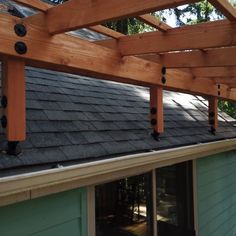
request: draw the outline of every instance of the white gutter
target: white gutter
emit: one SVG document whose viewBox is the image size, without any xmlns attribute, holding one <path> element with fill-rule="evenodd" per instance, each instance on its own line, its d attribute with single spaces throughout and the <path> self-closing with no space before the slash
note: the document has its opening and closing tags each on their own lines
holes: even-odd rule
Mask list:
<svg viewBox="0 0 236 236">
<path fill-rule="evenodd" d="M 228 151 L 236 149 L 236 139 L 231 139 L 207 143 L 194 145 L 183 147 L 151 152 L 125 156 L 98 161 L 83 164 L 79 164 L 67 167 L 63 167 L 56 169 L 45 170 L 36 172 L 7 177 L 0 178 L 0 205 L 4 205 L 19 201 L 30 199 L 49 194 L 89 185 L 109 181 L 127 176 L 138 174 L 153 170 L 155 168 L 169 165 L 185 161 L 192 160 L 214 154 Z"/>
</svg>

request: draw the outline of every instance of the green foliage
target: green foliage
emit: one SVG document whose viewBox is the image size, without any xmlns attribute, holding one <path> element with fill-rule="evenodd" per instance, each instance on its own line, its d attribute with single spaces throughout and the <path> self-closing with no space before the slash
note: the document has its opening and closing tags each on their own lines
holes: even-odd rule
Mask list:
<svg viewBox="0 0 236 236">
<path fill-rule="evenodd" d="M 232 117 L 236 119 L 236 104 L 235 102 L 227 101 L 220 100 L 218 105 L 219 109 L 225 112 Z"/>
<path fill-rule="evenodd" d="M 176 18 L 176 25 L 181 26 L 187 24 L 193 24 L 205 22 L 215 19 L 219 19 L 223 18 L 223 15 L 217 10 L 206 0 L 203 1 L 175 8 L 170 10 L 168 14 L 174 14 Z"/>
<path fill-rule="evenodd" d="M 153 30 L 153 28 L 140 21 L 135 18 L 130 18 L 126 19 L 115 21 L 105 23 L 104 25 L 109 28 L 124 34 L 127 35 L 128 35 L 145 32 Z"/>
</svg>

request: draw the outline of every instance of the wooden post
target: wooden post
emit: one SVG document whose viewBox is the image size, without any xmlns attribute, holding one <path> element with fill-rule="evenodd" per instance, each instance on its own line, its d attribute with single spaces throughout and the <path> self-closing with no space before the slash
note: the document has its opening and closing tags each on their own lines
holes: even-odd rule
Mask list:
<svg viewBox="0 0 236 236">
<path fill-rule="evenodd" d="M 211 131 L 214 135 L 215 133 L 215 132 L 218 127 L 218 99 L 214 97 L 210 97 L 208 100 L 209 104 L 208 109 L 209 123 L 211 126 Z"/>
<path fill-rule="evenodd" d="M 163 88 L 159 86 L 152 86 L 150 89 L 150 114 L 151 124 L 154 130 L 154 134 L 153 132 L 155 138 L 158 138 L 159 135 L 164 132 L 164 128 L 163 109 Z"/>
<path fill-rule="evenodd" d="M 25 73 L 24 66 L 25 66 L 24 62 L 18 59 L 12 58 L 7 58 L 3 60 L 2 67 L 2 105 L 3 109 L 2 124 L 4 126 L 6 133 L 6 137 L 9 142 L 13 142 L 24 141 L 26 137 L 26 117 L 25 84 Z"/>
</svg>

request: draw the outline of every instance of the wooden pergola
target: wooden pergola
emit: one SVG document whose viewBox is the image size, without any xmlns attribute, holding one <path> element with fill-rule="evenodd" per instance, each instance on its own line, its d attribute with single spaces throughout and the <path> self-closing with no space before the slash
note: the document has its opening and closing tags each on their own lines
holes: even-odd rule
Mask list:
<svg viewBox="0 0 236 236">
<path fill-rule="evenodd" d="M 97 78 L 150 87 L 150 118 L 156 138 L 164 130 L 163 117 L 163 89 L 189 93 L 206 97 L 209 101 L 209 120 L 213 134 L 218 127 L 217 114 L 217 99 L 236 100 L 236 34 L 236 9 L 226 0 L 210 0 L 211 4 L 223 13 L 227 19 L 175 28 L 161 22 L 148 13 L 198 1 L 191 0 L 76 0 L 72 0 L 57 6 L 52 6 L 38 0 L 14 0 L 20 4 L 38 10 L 35 15 L 21 19 L 5 14 L 0 14 L 0 55 L 2 63 L 2 85 L 3 89 L 2 103 L 3 111 L 2 124 L 6 131 L 7 140 L 11 143 L 22 141 L 26 138 L 25 78 L 24 71 L 25 65 L 84 75 Z M 101 23 L 128 17 L 135 17 L 158 30 L 157 31 L 133 35 L 125 35 L 102 26 Z M 65 33 L 82 28 L 87 28 L 110 37 L 106 40 L 91 42 Z"/>
</svg>

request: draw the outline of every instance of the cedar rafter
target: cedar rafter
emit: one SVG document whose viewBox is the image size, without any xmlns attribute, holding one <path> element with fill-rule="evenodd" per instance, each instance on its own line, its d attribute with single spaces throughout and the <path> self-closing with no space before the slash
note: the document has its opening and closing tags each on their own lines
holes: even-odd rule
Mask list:
<svg viewBox="0 0 236 236">
<path fill-rule="evenodd" d="M 112 0 L 101 0 L 97 1 L 79 0 L 71 0 L 65 3 L 49 9 L 47 12 L 47 17 L 48 29 L 51 34 L 56 34 L 94 25 L 100 24 L 108 21 L 135 16 L 151 12 L 165 9 L 193 2 L 197 2 L 197 0 L 159 0 L 161 1 L 151 0 L 146 1 L 140 0 L 118 0 L 120 1 Z"/>
<path fill-rule="evenodd" d="M 221 13 L 229 19 L 229 20 L 234 21 L 236 20 L 236 10 L 228 0 L 209 0 L 210 3 L 214 6 L 220 11 L 221 11 Z"/>
<path fill-rule="evenodd" d="M 27 7 L 32 8 L 36 10 L 43 11 L 41 12 L 46 12 L 48 9 L 52 7 L 52 5 L 46 3 L 39 0 L 15 0 L 13 1 L 19 3 L 19 4 Z"/>
<path fill-rule="evenodd" d="M 165 52 L 186 50 L 195 49 L 202 49 L 222 47 L 232 46 L 236 46 L 236 40 L 234 40 L 236 37 L 236 24 L 233 23 L 227 20 L 220 20 L 218 21 L 198 24 L 169 29 L 167 33 L 162 33 L 157 31 L 134 35 L 121 37 L 119 40 L 118 47 L 122 55 L 136 55 L 152 53 L 160 53 Z"/>
<path fill-rule="evenodd" d="M 14 47 L 15 42 L 20 39 L 15 34 L 13 30 L 16 22 L 22 22 L 13 17 L 2 14 L 0 24 L 1 44 L 5 46 L 0 48 L 0 54 L 19 57 L 25 60 L 28 65 L 73 73 L 77 73 L 94 77 L 122 82 L 149 86 L 152 85 L 163 86 L 163 88 L 172 90 L 192 93 L 201 95 L 218 96 L 218 90 L 213 81 L 207 78 L 200 80 L 195 79 L 188 73 L 176 70 L 167 70 L 165 84 L 161 79 L 161 70 L 162 66 L 156 63 L 134 57 L 121 57 L 117 51 L 105 48 L 78 38 L 67 35 L 56 35 L 52 37 L 47 33 L 46 29 L 40 26 L 35 26 L 35 24 L 24 23 L 28 31 L 27 35 L 24 37 L 24 41 L 28 48 L 28 52 L 24 55 L 20 55 L 15 52 Z M 222 89 L 221 96 L 223 98 L 232 100 L 236 99 L 236 93 L 229 93 L 227 86 Z M 38 48 L 42 49 L 39 52 Z"/>
<path fill-rule="evenodd" d="M 232 66 L 236 66 L 236 47 L 230 47 L 226 48 L 220 48 L 212 49 L 201 51 L 197 50 L 191 51 L 179 52 L 159 54 L 153 54 L 141 55 L 140 57 L 144 59 L 150 60 L 164 65 L 165 67 L 170 68 L 184 68 L 207 67 L 215 67 Z"/>
</svg>

